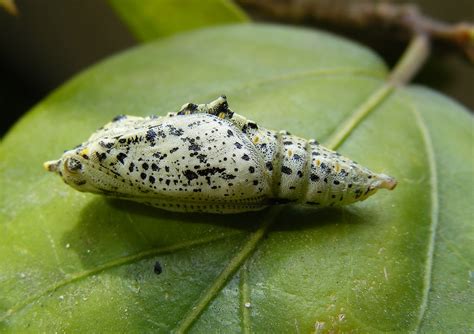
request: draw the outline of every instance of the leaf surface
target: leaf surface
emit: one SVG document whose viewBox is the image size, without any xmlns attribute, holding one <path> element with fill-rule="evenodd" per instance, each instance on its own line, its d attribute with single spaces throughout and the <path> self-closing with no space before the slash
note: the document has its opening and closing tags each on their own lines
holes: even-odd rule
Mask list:
<svg viewBox="0 0 474 334">
<path fill-rule="evenodd" d="M 348 332 L 467 331 L 472 328 L 473 294 L 469 273 L 472 269 L 473 119 L 460 105 L 422 87 L 407 87 L 379 96 L 376 104 L 366 104 L 384 84 L 388 73 L 380 59 L 368 50 L 325 33 L 266 25 L 241 25 L 197 31 L 144 45 L 109 59 L 80 74 L 34 108 L 7 134 L 0 148 L 1 197 L 0 236 L 0 328 L 12 332 L 65 331 L 138 332 L 186 330 L 193 332 Z M 324 142 L 363 105 L 369 115 L 351 131 L 339 147 L 340 152 L 377 171 L 396 176 L 400 185 L 392 192 L 381 192 L 364 202 L 341 209 L 315 211 L 292 207 L 274 208 L 261 212 L 226 216 L 173 214 L 149 207 L 78 192 L 62 183 L 59 178 L 42 170 L 42 162 L 59 157 L 63 150 L 73 147 L 117 114 L 163 115 L 189 101 L 203 103 L 225 93 L 233 110 L 269 128 L 288 130 L 294 134 Z M 157 260 L 164 271 L 157 276 L 153 269 Z"/>
</svg>

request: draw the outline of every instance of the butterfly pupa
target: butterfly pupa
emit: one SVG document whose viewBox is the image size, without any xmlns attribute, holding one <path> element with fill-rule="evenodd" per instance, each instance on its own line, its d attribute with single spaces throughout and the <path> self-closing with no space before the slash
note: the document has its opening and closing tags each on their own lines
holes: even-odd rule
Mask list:
<svg viewBox="0 0 474 334">
<path fill-rule="evenodd" d="M 397 183 L 395 179 L 384 174 L 377 174 L 353 161 L 321 145 L 316 140 L 307 140 L 282 131 L 269 130 L 230 110 L 225 95 L 207 104 L 186 103 L 178 112 L 159 117 L 118 116 L 91 135 L 89 139 L 74 149 L 65 152 L 59 160 L 44 162 L 45 170 L 59 174 L 66 183 L 79 191 L 95 193 L 140 202 L 171 211 L 186 212 L 234 213 L 260 210 L 270 205 L 290 202 L 318 207 L 345 205 L 366 199 L 380 189 L 393 189 Z"/>
</svg>

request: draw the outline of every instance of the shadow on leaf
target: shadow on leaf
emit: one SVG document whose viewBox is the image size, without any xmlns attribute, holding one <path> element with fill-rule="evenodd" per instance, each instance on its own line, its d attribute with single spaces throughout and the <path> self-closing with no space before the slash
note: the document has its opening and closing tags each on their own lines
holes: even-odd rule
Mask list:
<svg viewBox="0 0 474 334">
<path fill-rule="evenodd" d="M 356 225 L 361 224 L 367 219 L 363 214 L 353 207 L 346 207 L 322 208 L 320 209 L 302 206 L 298 206 L 294 205 L 289 207 L 283 211 L 276 224 L 273 225 L 273 230 L 286 231 L 292 231 L 318 228 L 322 228 L 323 226 L 340 224 L 347 225 Z"/>
<path fill-rule="evenodd" d="M 179 250 L 222 241 L 233 243 L 238 247 L 243 243 L 249 234 L 259 228 L 268 215 L 268 209 L 257 212 L 253 212 L 229 215 L 207 214 L 194 213 L 190 214 L 170 212 L 133 202 L 94 196 L 89 203 L 83 208 L 79 222 L 74 228 L 63 236 L 63 242 L 75 251 L 86 269 L 94 268 L 119 258 L 124 258 L 135 255 L 143 254 L 142 258 L 150 257 L 158 253 L 171 253 Z M 358 224 L 363 221 L 358 215 L 346 209 L 325 209 L 319 210 L 290 206 L 284 208 L 271 226 L 271 230 L 280 231 L 294 231 L 321 228 L 325 225 L 344 224 Z"/>
</svg>

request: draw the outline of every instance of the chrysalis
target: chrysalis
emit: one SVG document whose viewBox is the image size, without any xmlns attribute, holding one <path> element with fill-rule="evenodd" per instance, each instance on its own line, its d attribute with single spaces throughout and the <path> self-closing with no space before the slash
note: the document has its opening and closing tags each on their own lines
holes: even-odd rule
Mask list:
<svg viewBox="0 0 474 334">
<path fill-rule="evenodd" d="M 97 193 L 147 204 L 171 211 L 190 212 L 233 213 L 260 210 L 272 204 L 291 202 L 319 207 L 344 205 L 363 200 L 382 188 L 393 189 L 397 180 L 384 174 L 377 174 L 338 153 L 324 147 L 314 140 L 308 140 L 292 135 L 285 131 L 275 131 L 266 129 L 229 110 L 225 95 L 208 104 L 186 103 L 178 113 L 170 113 L 164 117 L 149 117 L 119 116 L 96 132 L 85 142 L 76 148 L 65 152 L 59 160 L 49 161 L 44 164 L 46 170 L 58 173 L 66 183 L 79 191 Z"/>
</svg>

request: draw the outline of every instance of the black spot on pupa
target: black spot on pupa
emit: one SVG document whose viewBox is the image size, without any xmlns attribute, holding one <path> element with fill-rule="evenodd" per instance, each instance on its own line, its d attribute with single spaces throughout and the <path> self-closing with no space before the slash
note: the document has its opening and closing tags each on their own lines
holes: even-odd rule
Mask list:
<svg viewBox="0 0 474 334">
<path fill-rule="evenodd" d="M 99 141 L 99 145 L 103 147 L 104 148 L 105 148 L 109 149 L 113 147 L 114 143 L 112 142 L 105 143 L 104 141 Z"/>
<path fill-rule="evenodd" d="M 234 136 L 233 132 L 229 129 L 228 131 L 227 129 L 227 136 L 229 137 Z"/>
<path fill-rule="evenodd" d="M 335 180 L 333 181 L 334 185 L 338 185 L 341 183 L 337 180 Z"/>
<path fill-rule="evenodd" d="M 198 176 L 195 172 L 190 170 L 187 170 L 183 172 L 184 176 L 190 181 L 194 179 L 198 178 Z"/>
<path fill-rule="evenodd" d="M 249 167 L 249 172 L 252 173 L 256 172 L 255 171 L 255 168 L 252 166 Z"/>
<path fill-rule="evenodd" d="M 145 139 L 146 137 L 146 140 L 150 141 L 154 140 L 157 135 L 157 134 L 154 130 L 150 129 L 149 129 L 146 134 Z"/>
<path fill-rule="evenodd" d="M 247 124 L 248 128 L 254 129 L 258 129 L 258 125 L 256 123 L 252 122 L 249 121 Z"/>
<path fill-rule="evenodd" d="M 270 171 L 271 171 L 273 170 L 273 166 L 271 162 L 270 161 L 266 163 L 266 168 Z"/>
<path fill-rule="evenodd" d="M 339 174 L 341 177 L 345 177 L 349 175 L 349 174 L 345 169 L 341 169 L 341 172 L 340 170 Z"/>
<path fill-rule="evenodd" d="M 170 152 L 171 153 L 172 153 L 176 152 L 179 148 L 180 147 L 175 147 L 171 149 Z"/>
<path fill-rule="evenodd" d="M 303 176 L 302 170 L 301 172 L 299 169 L 297 173 L 298 177 L 302 178 Z"/>
<path fill-rule="evenodd" d="M 132 161 L 129 166 L 129 171 L 132 172 L 133 172 L 135 165 Z"/>
<path fill-rule="evenodd" d="M 119 173 L 113 170 L 110 170 L 108 171 L 117 176 L 121 176 Z"/>
<path fill-rule="evenodd" d="M 152 163 L 151 167 L 153 171 L 158 171 L 159 169 L 159 167 L 154 163 Z"/>
<path fill-rule="evenodd" d="M 314 182 L 318 181 L 320 179 L 318 175 L 314 174 L 311 174 L 310 176 L 310 180 Z"/>
<path fill-rule="evenodd" d="M 151 176 L 149 176 L 149 182 L 153 184 L 155 183 L 155 177 Z"/>
<path fill-rule="evenodd" d="M 106 154 L 104 152 L 100 153 L 99 152 L 95 152 L 97 159 L 98 157 L 99 162 L 101 162 L 106 159 Z"/>
<path fill-rule="evenodd" d="M 223 173 L 220 175 L 220 179 L 221 178 L 225 180 L 231 180 L 236 178 L 236 176 L 231 174 Z"/>
<path fill-rule="evenodd" d="M 213 175 L 217 173 L 221 173 L 225 171 L 225 168 L 211 167 L 213 168 L 200 169 L 202 170 L 197 171 L 197 173 L 201 176 Z"/>
<path fill-rule="evenodd" d="M 126 143 L 126 139 L 124 138 L 122 138 L 117 141 L 122 144 Z"/>
<path fill-rule="evenodd" d="M 281 172 L 288 175 L 292 174 L 292 169 L 286 166 L 282 166 L 281 168 Z"/>
<path fill-rule="evenodd" d="M 258 180 L 253 180 L 253 185 L 256 185 L 254 186 L 258 185 L 259 181 L 258 183 Z"/>
<path fill-rule="evenodd" d="M 193 151 L 199 151 L 201 150 L 201 146 L 195 143 L 196 142 L 190 142 L 192 143 L 188 146 L 188 150 Z"/>
<path fill-rule="evenodd" d="M 143 163 L 142 166 L 142 167 L 144 170 L 148 170 L 149 166 L 147 163 Z"/>
<path fill-rule="evenodd" d="M 123 164 L 124 164 L 124 160 L 127 156 L 127 155 L 121 152 L 122 153 L 119 153 L 116 157 L 119 162 Z"/>
<path fill-rule="evenodd" d="M 167 125 L 167 126 L 169 129 L 169 134 L 172 135 L 177 136 L 181 136 L 184 132 L 184 130 L 183 129 L 179 129 L 171 125 Z"/>
<path fill-rule="evenodd" d="M 113 118 L 112 121 L 112 122 L 116 122 L 127 118 L 127 116 L 122 114 L 123 115 L 118 115 Z"/>
<path fill-rule="evenodd" d="M 242 157 L 243 160 L 248 161 L 250 160 L 250 157 L 246 154 L 245 153 Z"/>
<path fill-rule="evenodd" d="M 142 180 L 145 180 L 147 176 L 145 173 L 141 173 L 140 176 Z"/>
<path fill-rule="evenodd" d="M 283 145 L 291 145 L 294 143 L 291 141 L 283 141 Z"/>
<path fill-rule="evenodd" d="M 202 163 L 206 163 L 207 161 L 207 155 L 203 154 L 200 154 L 195 157 L 198 158 L 201 164 Z"/>
<path fill-rule="evenodd" d="M 237 147 L 235 148 L 241 149 L 242 148 L 242 144 L 238 142 L 236 142 L 233 144 Z"/>
</svg>

